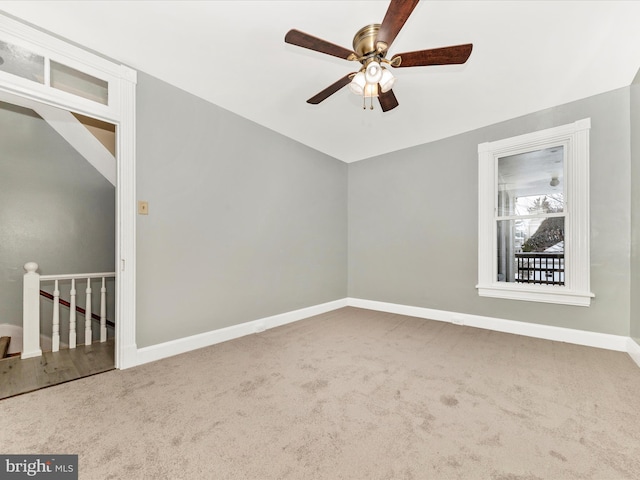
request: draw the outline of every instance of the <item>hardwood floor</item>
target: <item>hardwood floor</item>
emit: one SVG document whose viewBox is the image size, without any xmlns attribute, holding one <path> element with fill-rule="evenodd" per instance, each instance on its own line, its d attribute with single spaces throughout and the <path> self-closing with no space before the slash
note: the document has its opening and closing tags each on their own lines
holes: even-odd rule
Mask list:
<svg viewBox="0 0 640 480">
<path fill-rule="evenodd" d="M 43 352 L 43 356 L 22 360 L 19 356 L 7 358 L 0 360 L 0 399 L 6 398 L 103 372 L 114 369 L 114 340 L 111 339 L 103 343 L 95 343 L 89 346 L 80 345 L 75 349 L 67 349 L 56 352 Z"/>
</svg>

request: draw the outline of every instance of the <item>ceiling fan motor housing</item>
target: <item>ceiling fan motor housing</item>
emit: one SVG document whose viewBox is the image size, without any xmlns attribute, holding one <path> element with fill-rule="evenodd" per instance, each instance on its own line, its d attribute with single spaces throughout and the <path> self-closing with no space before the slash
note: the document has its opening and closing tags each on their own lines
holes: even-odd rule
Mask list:
<svg viewBox="0 0 640 480">
<path fill-rule="evenodd" d="M 376 53 L 376 38 L 381 25 L 379 24 L 370 24 L 360 29 L 355 35 L 353 41 L 353 46 L 354 50 L 359 57 L 364 57 Z"/>
</svg>

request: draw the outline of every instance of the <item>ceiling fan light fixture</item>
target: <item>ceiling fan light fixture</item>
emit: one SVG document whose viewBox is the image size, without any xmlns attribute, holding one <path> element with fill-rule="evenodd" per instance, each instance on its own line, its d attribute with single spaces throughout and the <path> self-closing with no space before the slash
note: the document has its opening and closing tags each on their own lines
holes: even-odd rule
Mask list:
<svg viewBox="0 0 640 480">
<path fill-rule="evenodd" d="M 392 73 L 387 69 L 383 68 L 381 78 L 379 82 L 381 91 L 385 93 L 392 89 L 394 85 L 396 80 Z"/>
<path fill-rule="evenodd" d="M 366 84 L 365 74 L 362 72 L 358 72 L 353 78 L 349 85 L 350 90 L 355 94 L 359 95 L 363 95 Z"/>
<path fill-rule="evenodd" d="M 367 84 L 377 84 L 381 79 L 383 75 L 383 70 L 381 66 L 378 61 L 372 60 L 374 61 L 369 62 L 366 68 L 365 72 L 365 76 Z"/>
</svg>

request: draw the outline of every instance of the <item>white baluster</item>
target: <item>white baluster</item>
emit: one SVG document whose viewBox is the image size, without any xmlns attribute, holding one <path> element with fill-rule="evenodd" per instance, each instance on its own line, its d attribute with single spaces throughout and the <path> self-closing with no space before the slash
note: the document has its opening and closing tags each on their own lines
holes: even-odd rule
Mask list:
<svg viewBox="0 0 640 480">
<path fill-rule="evenodd" d="M 101 297 L 100 312 L 100 342 L 106 342 L 107 338 L 106 315 L 106 294 L 105 277 L 102 277 Z"/>
<path fill-rule="evenodd" d="M 86 298 L 85 313 L 85 346 L 89 346 L 92 342 L 91 315 L 91 294 L 92 292 L 90 284 L 90 278 L 87 278 Z"/>
<path fill-rule="evenodd" d="M 76 330 L 76 296 L 77 292 L 75 286 L 75 279 L 71 279 L 70 302 L 69 330 L 69 348 L 72 349 L 76 348 L 77 335 Z"/>
<path fill-rule="evenodd" d="M 52 352 L 56 352 L 59 351 L 60 340 L 59 311 L 59 300 L 60 294 L 58 280 L 55 280 L 53 295 L 53 316 L 52 339 Z"/>
<path fill-rule="evenodd" d="M 26 272 L 23 281 L 23 344 L 21 358 L 27 358 L 41 356 L 42 352 L 40 346 L 40 292 L 40 276 L 37 272 L 38 266 L 36 262 L 30 262 L 23 265 Z"/>
</svg>

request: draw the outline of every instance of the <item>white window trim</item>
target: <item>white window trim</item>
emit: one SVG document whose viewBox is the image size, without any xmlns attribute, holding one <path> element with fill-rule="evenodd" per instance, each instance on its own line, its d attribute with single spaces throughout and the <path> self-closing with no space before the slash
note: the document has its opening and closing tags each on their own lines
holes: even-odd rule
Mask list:
<svg viewBox="0 0 640 480">
<path fill-rule="evenodd" d="M 109 82 L 109 100 L 107 106 L 63 91 L 0 71 L 0 94 L 39 102 L 116 124 L 117 128 L 116 159 L 117 182 L 116 191 L 116 261 L 117 265 L 115 354 L 116 368 L 123 369 L 137 365 L 135 284 L 136 278 L 136 264 L 135 235 L 136 231 L 135 128 L 135 100 L 137 72 L 123 65 L 117 64 L 15 20 L 0 13 L 0 39 L 9 43 L 20 46 L 45 57 L 45 61 L 53 60 Z"/>
<path fill-rule="evenodd" d="M 593 294 L 590 289 L 589 202 L 589 141 L 590 117 L 570 124 L 492 142 L 483 143 L 478 146 L 479 164 L 479 199 L 478 280 L 477 288 L 479 296 L 582 306 L 589 306 Z M 497 224 L 495 218 L 497 195 L 497 159 L 502 157 L 546 148 L 561 144 L 566 146 L 565 165 L 565 286 L 557 286 L 521 284 L 497 281 Z"/>
</svg>

